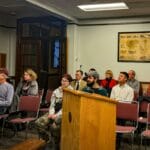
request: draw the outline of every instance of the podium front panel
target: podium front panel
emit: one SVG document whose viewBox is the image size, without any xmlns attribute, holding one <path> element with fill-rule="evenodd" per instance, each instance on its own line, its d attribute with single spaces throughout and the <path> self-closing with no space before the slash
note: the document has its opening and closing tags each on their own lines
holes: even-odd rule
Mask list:
<svg viewBox="0 0 150 150">
<path fill-rule="evenodd" d="M 115 146 L 116 136 L 115 132 L 116 122 L 116 102 L 115 102 L 108 98 L 101 96 L 95 94 L 91 96 L 91 94 L 87 93 L 65 90 L 64 89 L 63 104 L 62 124 L 61 131 L 61 150 L 115 150 Z"/>
</svg>

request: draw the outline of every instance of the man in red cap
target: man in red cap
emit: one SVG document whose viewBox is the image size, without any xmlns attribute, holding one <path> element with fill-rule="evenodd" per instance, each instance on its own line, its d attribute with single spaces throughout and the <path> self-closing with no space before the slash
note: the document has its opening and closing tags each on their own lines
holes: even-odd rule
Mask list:
<svg viewBox="0 0 150 150">
<path fill-rule="evenodd" d="M 6 81 L 8 77 L 8 72 L 6 68 L 0 68 L 0 114 L 4 114 L 7 109 L 11 104 L 13 99 L 14 91 L 14 90 L 13 86 Z"/>
</svg>

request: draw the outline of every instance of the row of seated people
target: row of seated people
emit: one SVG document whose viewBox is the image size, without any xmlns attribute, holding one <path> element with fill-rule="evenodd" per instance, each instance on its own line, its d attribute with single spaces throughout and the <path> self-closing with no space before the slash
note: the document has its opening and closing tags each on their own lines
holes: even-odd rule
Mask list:
<svg viewBox="0 0 150 150">
<path fill-rule="evenodd" d="M 81 70 L 77 70 L 75 76 L 76 78 L 71 83 L 67 78 L 65 79 L 62 78 L 62 80 L 61 84 L 65 84 L 62 82 L 67 82 L 68 86 L 74 89 L 75 90 L 79 90 L 91 93 L 101 94 L 99 95 L 107 96 L 107 92 L 106 89 L 102 88 L 97 81 L 98 81 L 99 77 L 99 74 L 95 71 L 90 72 L 87 74 L 87 78 L 86 81 L 82 79 L 83 72 Z M 62 110 L 61 108 L 60 111 L 57 112 L 57 107 L 60 106 L 60 105 L 57 106 L 57 102 L 56 104 L 57 99 L 63 101 L 61 100 L 63 99 L 56 95 L 58 89 L 55 89 L 57 90 L 53 92 L 52 101 L 50 107 L 49 113 L 46 114 L 41 117 L 36 121 L 36 125 L 43 131 L 44 128 L 46 132 L 49 125 L 49 122 L 52 126 L 51 127 L 55 129 L 55 132 L 56 130 L 58 123 L 60 127 L 61 118 Z M 133 89 L 129 86 L 127 85 L 128 73 L 124 72 L 120 72 L 118 79 L 118 83 L 115 87 L 111 94 L 110 95 L 111 98 L 128 102 L 128 101 L 132 102 L 133 101 L 134 93 Z"/>
<path fill-rule="evenodd" d="M 36 80 L 37 78 L 37 74 L 31 69 L 27 69 L 25 70 L 20 82 L 19 83 L 16 89 L 16 91 L 14 91 L 14 89 L 13 85 L 8 82 L 7 83 L 8 75 L 8 70 L 5 68 L 0 68 L 0 101 L 0 114 L 6 113 L 4 112 L 9 108 L 10 110 L 8 111 L 15 111 L 17 107 L 19 99 L 20 96 L 31 95 L 36 96 L 34 95 L 38 95 L 38 84 Z"/>
<path fill-rule="evenodd" d="M 13 97 L 15 94 L 15 97 L 19 97 L 22 95 L 37 95 L 38 93 L 38 84 L 36 80 L 37 79 L 37 75 L 32 69 L 28 69 L 24 71 L 23 77 L 22 77 L 20 82 L 17 87 L 15 92 L 14 93 L 14 88 L 9 84 L 5 81 L 8 77 L 8 73 L 7 69 L 3 68 L 0 69 L 1 81 L 1 90 L 0 92 L 3 98 L 1 98 L 0 103 L 0 113 L 3 113 L 4 109 L 5 111 L 5 106 L 7 107 L 8 105 L 9 107 L 12 102 Z M 113 79 L 113 73 L 111 70 L 107 70 L 105 73 L 105 79 L 101 80 L 99 79 L 99 75 L 95 69 L 93 68 L 91 68 L 87 74 L 85 76 L 83 80 L 82 81 L 83 75 L 83 71 L 81 70 L 77 70 L 75 75 L 75 79 L 71 84 L 72 88 L 78 90 L 82 90 L 84 89 L 85 91 L 92 92 L 93 89 L 99 89 L 94 91 L 95 92 L 96 92 L 105 96 L 109 96 L 110 98 L 112 88 L 116 85 L 118 84 L 118 80 Z M 134 91 L 134 95 L 137 97 L 139 96 L 140 86 L 140 82 L 138 82 L 135 78 L 135 72 L 134 70 L 130 70 L 128 73 L 128 78 L 126 83 L 131 87 L 132 87 Z M 13 100 L 13 107 L 10 109 L 16 109 L 17 104 L 18 100 Z M 87 77 L 93 72 L 93 76 L 94 80 Z M 150 95 L 150 85 L 147 92 L 147 95 L 144 96 L 148 96 L 149 93 Z M 6 96 L 6 92 L 9 95 L 7 96 Z M 95 82 L 95 79 L 97 83 L 93 83 Z M 85 87 L 88 85 L 88 88 Z M 5 96 L 6 97 L 8 98 L 6 100 Z M 140 100 L 142 99 L 140 96 Z M 106 93 L 107 91 L 107 95 Z"/>
<path fill-rule="evenodd" d="M 46 126 L 50 121 L 52 125 L 52 126 L 56 126 L 57 123 L 57 127 L 59 126 L 61 122 L 61 118 L 62 110 L 61 111 L 62 104 L 63 88 L 68 88 L 73 89 L 70 84 L 71 84 L 72 78 L 69 74 L 64 74 L 61 80 L 61 84 L 57 89 L 53 91 L 53 93 L 51 97 L 51 103 L 49 113 L 45 114 L 46 118 L 45 120 L 43 120 L 41 119 L 45 117 L 42 117 L 40 118 L 36 121 L 35 126 L 39 126 L 38 123 L 39 125 L 38 121 L 39 122 L 45 125 L 45 122 L 47 120 L 49 121 L 46 123 Z M 21 118 L 19 120 L 16 118 L 14 118 L 10 121 L 13 123 L 19 123 L 17 122 L 23 120 L 22 115 Z M 24 95 L 20 95 L 20 102 L 21 100 L 23 96 Z M 18 117 L 17 115 L 16 117 Z M 58 129 L 60 129 L 59 127 Z M 8 117 L 9 119 L 9 116 Z M 43 128 L 44 130 L 44 127 Z"/>
<path fill-rule="evenodd" d="M 106 96 L 108 96 L 107 90 L 99 85 L 97 81 L 99 80 L 99 74 L 95 71 L 90 72 L 88 73 L 86 82 L 82 82 L 82 89 L 81 86 L 81 80 L 78 81 L 80 82 L 76 82 L 78 77 L 81 76 L 82 78 L 83 73 L 81 70 L 77 70 L 76 73 L 76 78 L 73 82 L 72 79 L 72 77 L 68 74 L 66 74 L 62 77 L 61 82 L 61 86 L 59 87 L 55 90 L 54 91 L 51 98 L 51 103 L 49 111 L 50 112 L 41 117 L 36 121 L 36 124 L 37 126 L 42 128 L 47 127 L 48 124 L 51 123 L 51 127 L 56 129 L 56 125 L 58 127 L 60 127 L 61 121 L 61 117 L 62 111 L 61 106 L 62 108 L 62 97 L 63 95 L 62 88 L 67 88 L 85 91 L 86 92 L 100 94 Z M 128 79 L 128 73 L 124 72 L 120 72 L 118 79 L 118 83 L 112 91 L 110 95 L 110 97 L 117 100 L 128 101 L 132 101 L 134 96 L 134 94 L 133 89 L 126 84 Z M 24 71 L 24 78 L 23 82 L 25 82 L 26 87 L 26 89 L 25 86 L 19 86 L 18 85 L 18 89 L 15 91 L 21 91 L 21 93 L 19 96 L 23 95 L 23 93 L 23 92 L 27 93 L 27 90 L 30 86 L 24 81 L 26 76 L 30 76 L 30 81 L 31 79 L 31 78 L 30 74 L 26 71 L 25 73 Z M 20 88 L 19 87 L 24 87 L 20 90 L 19 90 Z M 59 138 L 57 138 L 57 141 L 59 141 Z M 32 90 L 34 91 L 36 89 Z M 26 94 L 24 94 L 24 95 L 28 95 Z M 32 80 L 35 81 L 37 80 Z M 30 87 L 32 87 L 33 89 L 33 86 Z M 124 88 L 119 88 L 122 87 Z M 121 92 L 119 91 L 122 90 Z"/>
<path fill-rule="evenodd" d="M 139 96 L 145 95 L 146 96 L 150 95 L 150 83 L 149 85 L 146 90 L 146 91 L 144 90 L 143 92 L 142 82 L 140 82 L 135 78 L 136 76 L 136 74 L 134 70 L 129 70 L 128 73 L 128 78 L 126 83 L 132 88 L 133 88 L 134 91 L 135 99 Z M 107 90 L 107 94 L 110 98 L 111 91 L 114 86 L 118 84 L 118 80 L 114 79 L 113 76 L 113 72 L 111 70 L 107 70 L 105 73 L 105 79 L 100 79 L 98 75 L 98 78 L 97 83 L 102 87 L 106 89 Z M 76 85 L 80 84 L 79 89 L 80 90 L 82 90 L 86 85 L 88 81 L 87 82 L 88 77 L 88 75 L 90 72 L 94 72 L 97 71 L 93 68 L 91 68 L 87 74 L 86 72 L 84 78 L 83 76 L 83 72 L 82 70 L 78 70 L 76 71 L 75 78 L 72 85 L 74 89 L 77 89 L 78 86 Z M 86 82 L 84 82 L 85 80 Z"/>
<path fill-rule="evenodd" d="M 51 126 L 51 132 L 53 128 L 55 132 L 54 131 L 55 142 L 57 146 L 59 145 L 60 131 L 61 118 L 62 112 L 62 104 L 63 88 L 68 88 L 72 89 L 74 88 L 70 85 L 73 84 L 72 79 L 72 77 L 68 74 L 64 74 L 62 77 L 61 81 L 61 85 L 55 90 L 54 90 L 52 95 L 51 98 L 51 104 L 49 109 L 49 113 L 47 113 L 43 116 L 39 118 L 35 121 L 35 127 L 36 125 L 38 129 L 42 129 L 43 132 L 43 129 L 47 128 L 47 127 L 50 122 Z M 93 73 L 89 75 L 89 78 L 91 78 L 90 82 L 87 83 L 94 83 L 95 86 L 94 86 L 96 90 L 94 91 L 98 93 L 106 96 L 107 94 L 107 92 L 103 89 L 98 89 L 99 86 L 96 81 L 97 81 L 97 78 L 94 77 L 98 75 L 95 73 L 94 75 Z M 88 91 L 89 89 L 88 85 L 86 88 L 86 85 L 83 89 L 84 91 Z M 40 131 L 39 134 L 42 132 L 39 130 Z M 21 94 L 20 96 L 22 96 Z M 57 127 L 57 131 L 56 129 Z M 14 123 L 14 120 L 13 121 Z"/>
<path fill-rule="evenodd" d="M 106 76 L 107 77 L 103 80 L 99 80 L 99 77 L 97 73 L 96 75 L 96 70 L 92 68 L 92 70 L 88 71 L 90 72 L 86 74 L 86 78 L 83 79 L 88 82 L 87 83 L 87 84 L 90 88 L 86 91 L 93 93 L 95 93 L 103 95 L 103 94 L 96 92 L 98 91 L 94 88 L 97 87 L 93 83 L 91 84 L 90 80 L 91 80 L 89 76 L 91 74 L 93 74 L 93 77 L 98 79 L 98 84 L 102 87 L 106 89 L 108 95 L 111 98 L 115 99 L 119 101 L 128 102 L 130 101 L 131 102 L 134 100 L 139 100 L 142 98 L 143 100 L 147 100 L 145 98 L 146 95 L 146 98 L 150 96 L 149 93 L 150 85 L 147 89 L 146 93 L 143 98 L 143 96 L 140 96 L 139 98 L 140 86 L 140 82 L 135 79 L 135 72 L 134 70 L 130 70 L 127 74 L 127 72 L 120 72 L 119 76 L 117 81 L 113 79 L 113 74 L 111 70 L 107 70 L 105 74 Z M 82 74 L 84 74 L 79 70 L 77 70 L 76 73 L 76 78 L 74 82 L 76 82 L 78 83 L 78 76 Z M 140 111 L 141 111 L 142 111 L 143 107 L 142 108 L 143 104 L 144 103 L 140 103 L 141 107 Z M 78 87 L 78 85 L 77 83 L 75 87 Z M 142 113 L 140 112 L 139 116 Z M 146 113 L 146 112 L 147 111 L 143 112 Z M 147 110 L 146 108 L 145 110 Z M 83 89 L 84 91 L 84 88 Z"/>
<path fill-rule="evenodd" d="M 133 70 L 129 70 L 128 73 L 128 78 L 126 83 L 132 88 L 133 88 L 134 92 L 134 100 L 137 100 L 141 101 L 141 99 L 146 98 L 147 100 L 150 95 L 150 84 L 149 82 L 145 82 L 146 86 L 147 86 L 145 90 L 142 85 L 144 83 L 139 81 L 135 78 L 136 76 L 136 72 Z M 114 79 L 113 76 L 113 72 L 111 70 L 107 70 L 105 73 L 105 79 L 98 79 L 98 84 L 107 90 L 107 93 L 110 98 L 111 91 L 114 86 L 118 84 L 118 80 Z M 86 81 L 87 79 L 88 73 L 85 73 L 85 77 L 82 79 Z M 94 68 L 91 68 L 89 71 L 89 72 L 96 71 Z M 77 71 L 76 74 L 78 74 Z M 76 78 L 75 80 L 77 80 Z M 140 95 L 140 99 L 139 97 Z"/>
<path fill-rule="evenodd" d="M 3 122 L 5 118 L 5 117 L 9 117 L 9 119 L 14 118 L 19 116 L 23 116 L 25 114 L 22 112 L 17 112 L 17 110 L 21 95 L 22 96 L 29 96 L 27 95 L 37 96 L 38 94 L 38 84 L 36 80 L 37 79 L 37 75 L 32 69 L 28 69 L 24 70 L 24 72 L 18 85 L 16 89 L 17 90 L 14 90 L 14 86 L 9 81 L 9 74 L 7 69 L 5 68 L 0 68 L 0 125 L 2 128 L 2 134 L 3 132 Z"/>
</svg>

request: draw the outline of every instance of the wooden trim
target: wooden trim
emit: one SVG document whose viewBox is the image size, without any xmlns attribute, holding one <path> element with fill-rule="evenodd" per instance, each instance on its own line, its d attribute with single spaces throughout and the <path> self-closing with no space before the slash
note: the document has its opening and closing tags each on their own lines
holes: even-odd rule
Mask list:
<svg viewBox="0 0 150 150">
<path fill-rule="evenodd" d="M 98 100 L 105 101 L 111 103 L 109 102 L 116 104 L 119 102 L 113 99 L 111 99 L 109 98 L 98 94 L 92 93 L 82 92 L 84 91 L 73 90 L 65 88 L 64 90 L 63 88 L 63 90 L 71 93 L 78 96 L 82 96 L 88 98 L 93 98 Z"/>
</svg>

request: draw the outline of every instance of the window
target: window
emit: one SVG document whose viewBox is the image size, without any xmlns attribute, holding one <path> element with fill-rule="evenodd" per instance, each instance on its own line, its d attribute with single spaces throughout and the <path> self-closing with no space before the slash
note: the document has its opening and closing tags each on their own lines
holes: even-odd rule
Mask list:
<svg viewBox="0 0 150 150">
<path fill-rule="evenodd" d="M 57 39 L 53 41 L 52 48 L 52 67 L 55 68 L 59 68 L 60 64 L 60 40 Z"/>
</svg>

